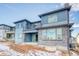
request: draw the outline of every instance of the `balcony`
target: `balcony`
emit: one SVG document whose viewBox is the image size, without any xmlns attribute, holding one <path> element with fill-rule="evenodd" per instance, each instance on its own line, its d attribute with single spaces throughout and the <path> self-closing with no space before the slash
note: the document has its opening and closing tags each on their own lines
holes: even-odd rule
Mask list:
<svg viewBox="0 0 79 59">
<path fill-rule="evenodd" d="M 71 27 L 73 24 L 74 23 L 69 23 L 68 25 L 67 21 L 63 21 L 65 22 L 60 22 L 47 24 L 39 24 L 41 25 L 34 27 L 37 29 L 45 28 L 56 27 L 63 26 L 67 26 Z"/>
<path fill-rule="evenodd" d="M 23 33 L 37 33 L 37 30 L 33 29 L 26 29 L 26 31 L 25 29 Z"/>
<path fill-rule="evenodd" d="M 9 33 L 13 34 L 16 32 L 13 30 L 9 30 L 11 31 L 6 31 L 6 33 L 8 33 L 11 34 Z"/>
</svg>

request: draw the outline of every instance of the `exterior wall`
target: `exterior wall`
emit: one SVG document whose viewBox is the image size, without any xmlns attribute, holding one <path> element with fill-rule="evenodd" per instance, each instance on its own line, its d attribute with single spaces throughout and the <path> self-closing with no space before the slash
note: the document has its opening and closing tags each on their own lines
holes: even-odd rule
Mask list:
<svg viewBox="0 0 79 59">
<path fill-rule="evenodd" d="M 9 31 L 10 31 L 10 27 L 2 25 L 1 27 L 0 25 L 0 39 L 6 39 L 6 32 Z"/>
<path fill-rule="evenodd" d="M 67 37 L 68 39 L 67 33 L 67 29 L 69 28 L 65 27 L 60 27 L 64 30 L 62 32 L 63 36 L 62 34 L 63 38 L 62 40 L 53 40 L 43 39 L 42 36 L 42 29 L 40 30 L 38 30 L 38 44 L 51 46 L 60 47 L 65 47 L 67 50 Z"/>
<path fill-rule="evenodd" d="M 19 22 L 21 23 L 17 23 L 15 29 L 16 27 L 15 32 L 15 41 L 16 43 L 20 43 L 24 42 L 24 39 L 23 32 L 27 27 L 26 26 L 27 22 Z"/>
<path fill-rule="evenodd" d="M 42 20 L 41 21 L 42 25 L 41 23 L 41 27 L 46 27 L 45 29 L 51 29 L 49 28 L 48 28 L 50 25 L 52 29 L 59 28 L 60 27 L 61 29 L 62 27 L 62 38 L 64 39 L 60 40 L 55 39 L 57 40 L 49 40 L 49 39 L 45 37 L 46 38 L 42 38 L 42 31 L 43 29 L 39 29 L 38 32 L 38 44 L 52 46 L 54 46 L 58 48 L 60 47 L 64 47 L 67 51 L 68 47 L 68 43 L 69 37 L 68 35 L 69 31 L 68 32 L 69 28 L 66 26 L 61 26 L 63 24 L 68 24 L 68 22 L 69 18 L 68 20 L 69 15 L 69 11 L 65 10 L 60 12 L 54 13 L 52 15 L 52 13 L 48 15 L 42 16 L 41 17 Z M 50 15 L 52 18 L 49 19 Z M 58 27 L 54 27 L 57 26 L 60 25 L 59 27 Z M 51 20 L 50 22 L 49 24 L 49 20 Z M 56 16 L 56 18 L 53 17 Z M 52 20 L 53 20 L 53 21 L 52 22 Z M 56 21 L 55 22 L 55 20 L 56 20 Z"/>
<path fill-rule="evenodd" d="M 41 17 L 42 20 L 41 21 L 42 25 L 51 25 L 52 23 L 52 25 L 57 24 L 55 25 L 59 24 L 58 25 L 62 23 L 63 24 L 67 24 L 68 13 L 67 15 L 68 11 L 63 11 L 61 12 L 60 12 L 48 15 L 44 16 Z M 57 17 L 57 22 L 50 23 L 48 24 L 48 17 L 51 16 L 53 17 L 55 14 Z M 56 20 L 56 19 L 55 18 L 55 20 Z"/>
<path fill-rule="evenodd" d="M 4 39 L 6 37 L 5 33 L 6 35 L 5 30 L 0 29 L 0 40 Z"/>
</svg>

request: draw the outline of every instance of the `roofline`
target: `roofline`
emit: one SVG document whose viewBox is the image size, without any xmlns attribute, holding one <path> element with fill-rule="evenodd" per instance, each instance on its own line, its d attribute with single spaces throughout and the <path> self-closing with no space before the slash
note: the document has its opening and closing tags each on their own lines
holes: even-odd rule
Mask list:
<svg viewBox="0 0 79 59">
<path fill-rule="evenodd" d="M 26 21 L 30 23 L 36 23 L 41 22 L 41 20 L 32 22 L 26 19 L 24 19 L 14 22 L 14 24 L 21 22 Z"/>
<path fill-rule="evenodd" d="M 42 21 L 40 20 L 38 21 L 30 22 L 33 23 L 38 23 Z"/>
<path fill-rule="evenodd" d="M 14 26 L 10 26 L 5 24 L 0 24 L 0 26 L 3 26 L 12 27 Z"/>
<path fill-rule="evenodd" d="M 30 21 L 26 19 L 24 19 L 14 22 L 14 24 L 25 21 L 31 23 Z"/>
<path fill-rule="evenodd" d="M 67 6 L 69 7 L 66 7 L 59 9 L 52 11 L 45 13 L 38 15 L 39 17 L 47 15 L 54 13 L 55 13 L 66 10 L 70 11 L 71 7 L 72 6 Z"/>
</svg>

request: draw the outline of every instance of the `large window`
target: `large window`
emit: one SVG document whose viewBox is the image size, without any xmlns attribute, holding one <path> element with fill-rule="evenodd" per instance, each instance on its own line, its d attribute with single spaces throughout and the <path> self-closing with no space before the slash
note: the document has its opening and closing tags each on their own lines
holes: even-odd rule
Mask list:
<svg viewBox="0 0 79 59">
<path fill-rule="evenodd" d="M 47 38 L 50 40 L 55 40 L 56 38 L 56 29 L 47 29 Z"/>
<path fill-rule="evenodd" d="M 52 23 L 57 22 L 57 15 L 49 15 L 48 18 L 48 23 Z"/>
<path fill-rule="evenodd" d="M 58 28 L 57 31 L 57 38 L 58 40 L 63 39 L 62 36 L 62 28 Z"/>
<path fill-rule="evenodd" d="M 46 30 L 42 30 L 42 38 L 45 39 L 47 35 L 47 31 Z"/>
<path fill-rule="evenodd" d="M 62 28 L 57 28 L 53 29 L 48 29 L 42 30 L 42 37 L 43 39 L 54 40 L 62 40 Z"/>
</svg>

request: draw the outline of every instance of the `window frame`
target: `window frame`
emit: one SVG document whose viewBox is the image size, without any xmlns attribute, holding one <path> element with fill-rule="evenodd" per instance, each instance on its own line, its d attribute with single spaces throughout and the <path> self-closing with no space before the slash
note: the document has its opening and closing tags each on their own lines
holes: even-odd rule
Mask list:
<svg viewBox="0 0 79 59">
<path fill-rule="evenodd" d="M 63 40 L 63 31 L 62 28 L 51 28 L 51 29 L 44 29 L 42 30 L 42 38 L 46 40 Z M 48 34 L 49 33 L 49 30 L 55 30 L 55 35 L 54 34 L 55 38 L 54 39 L 49 39 L 49 37 L 51 37 L 51 36 L 48 36 L 49 34 Z M 61 29 L 61 32 L 60 32 L 62 38 L 61 39 L 58 39 L 58 31 L 56 30 Z M 45 33 L 45 37 L 44 37 L 44 33 Z M 44 30 L 45 32 L 43 32 Z M 50 31 L 51 32 L 51 31 Z M 45 32 L 46 32 L 46 33 Z M 53 32 L 52 32 L 53 33 Z M 53 35 L 52 36 L 53 36 Z"/>
<path fill-rule="evenodd" d="M 49 40 L 56 40 L 56 29 L 47 29 L 47 37 Z M 53 37 L 54 34 L 54 39 L 49 39 Z M 52 33 L 50 33 L 51 31 Z M 53 34 L 52 36 L 51 34 Z M 53 31 L 54 30 L 54 31 Z M 49 34 L 48 33 L 49 33 Z M 49 34 L 50 34 L 50 35 Z M 50 36 L 51 35 L 51 36 Z M 50 37 L 50 38 L 49 38 Z"/>
<path fill-rule="evenodd" d="M 62 28 L 58 28 L 57 28 L 57 40 L 58 40 L 62 40 L 63 38 L 63 32 Z M 61 38 L 59 39 L 58 38 L 59 35 L 61 35 Z M 58 30 L 60 29 L 61 30 L 59 34 Z"/>
</svg>

